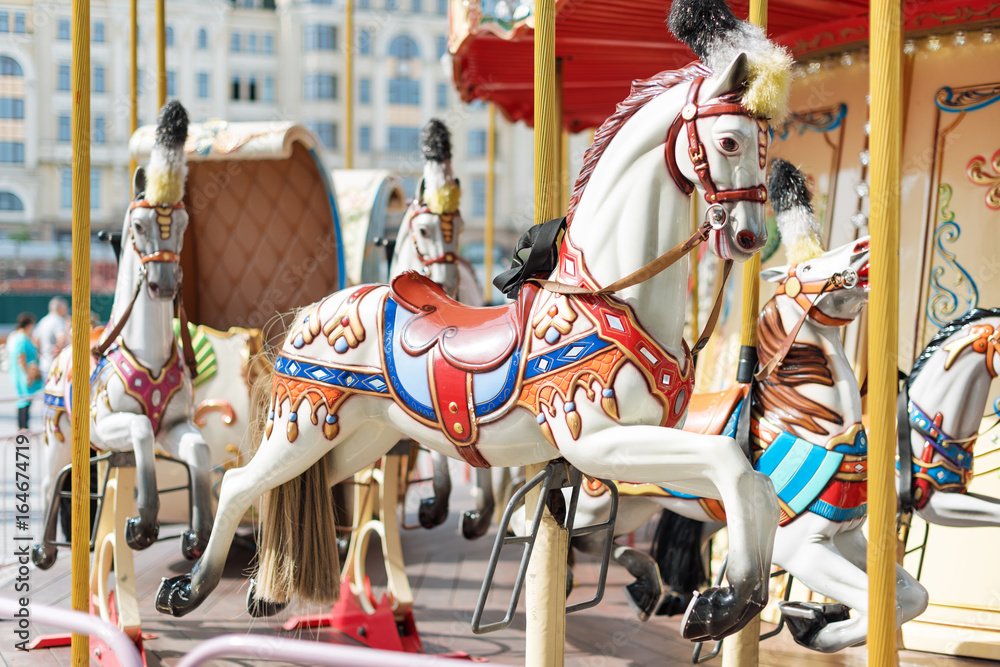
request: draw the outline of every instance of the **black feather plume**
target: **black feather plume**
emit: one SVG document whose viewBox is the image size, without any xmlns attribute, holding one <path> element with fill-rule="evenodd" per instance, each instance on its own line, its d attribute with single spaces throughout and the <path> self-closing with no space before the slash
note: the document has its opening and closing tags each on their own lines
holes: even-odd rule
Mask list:
<svg viewBox="0 0 1000 667">
<path fill-rule="evenodd" d="M 668 27 L 677 39 L 689 45 L 700 60 L 705 61 L 712 43 L 736 30 L 741 24 L 724 0 L 674 0 L 669 13 Z"/>
<path fill-rule="evenodd" d="M 805 207 L 811 214 L 813 211 L 811 202 L 812 196 L 804 176 L 798 169 L 786 160 L 777 158 L 772 161 L 767 183 L 768 193 L 775 215 L 796 207 Z"/>
<path fill-rule="evenodd" d="M 450 160 L 452 156 L 449 130 L 443 122 L 437 119 L 432 119 L 423 127 L 421 135 L 422 152 L 425 160 L 444 163 Z"/>
<path fill-rule="evenodd" d="M 171 100 L 162 107 L 158 120 L 155 136 L 156 143 L 168 148 L 177 149 L 182 148 L 186 140 L 188 132 L 188 116 L 183 106 L 176 100 Z"/>
</svg>

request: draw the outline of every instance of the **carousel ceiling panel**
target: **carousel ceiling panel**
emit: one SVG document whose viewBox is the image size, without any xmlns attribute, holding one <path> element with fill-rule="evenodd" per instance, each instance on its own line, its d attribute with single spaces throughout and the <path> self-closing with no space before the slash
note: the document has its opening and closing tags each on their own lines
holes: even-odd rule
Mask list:
<svg viewBox="0 0 1000 667">
<path fill-rule="evenodd" d="M 556 0 L 556 57 L 562 59 L 564 83 L 564 127 L 572 132 L 599 125 L 629 93 L 631 81 L 683 66 L 696 58 L 687 46 L 674 41 L 665 24 L 670 2 L 623 0 Z M 530 2 L 482 0 L 452 0 L 450 45 L 456 87 L 465 101 L 479 99 L 495 102 L 507 119 L 533 125 L 533 19 Z M 846 48 L 868 40 L 867 0 L 770 0 L 768 20 L 769 34 L 799 57 Z M 1000 20 L 1000 0 L 910 0 L 904 10 L 908 32 L 926 32 L 942 27 Z M 748 2 L 741 0 L 730 3 L 738 16 L 747 16 Z"/>
</svg>

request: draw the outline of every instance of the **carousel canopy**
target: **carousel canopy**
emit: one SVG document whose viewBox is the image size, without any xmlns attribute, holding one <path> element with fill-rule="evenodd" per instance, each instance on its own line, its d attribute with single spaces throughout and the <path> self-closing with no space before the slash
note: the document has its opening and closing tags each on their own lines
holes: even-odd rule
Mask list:
<svg viewBox="0 0 1000 667">
<path fill-rule="evenodd" d="M 629 93 L 631 81 L 682 66 L 696 58 L 687 46 L 674 40 L 665 26 L 670 2 L 623 0 L 556 0 L 556 57 L 562 59 L 564 101 L 563 125 L 572 132 L 600 125 Z M 456 86 L 464 101 L 481 100 L 494 102 L 509 120 L 533 124 L 533 0 L 452 0 L 450 19 L 450 46 Z M 770 0 L 767 31 L 773 40 L 790 48 L 797 60 L 842 51 L 866 44 L 869 36 L 868 0 Z M 970 24 L 995 23 L 1000 19 L 1000 4 L 991 0 L 909 0 L 904 11 L 907 33 L 919 35 Z M 746 0 L 731 1 L 735 14 L 746 17 L 749 8 Z"/>
</svg>

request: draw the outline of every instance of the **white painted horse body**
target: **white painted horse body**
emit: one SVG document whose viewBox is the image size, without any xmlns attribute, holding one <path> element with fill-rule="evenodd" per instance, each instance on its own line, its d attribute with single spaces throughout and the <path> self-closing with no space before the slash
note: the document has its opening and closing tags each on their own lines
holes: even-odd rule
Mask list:
<svg viewBox="0 0 1000 667">
<path fill-rule="evenodd" d="M 540 397 L 514 395 L 500 410 L 474 421 L 477 454 L 492 466 L 519 466 L 563 457 L 587 475 L 672 484 L 683 491 L 723 500 L 730 508 L 730 587 L 706 591 L 689 608 L 686 636 L 693 639 L 723 636 L 743 626 L 766 603 L 770 547 L 779 512 L 771 481 L 753 470 L 732 438 L 699 436 L 663 426 L 682 420 L 691 387 L 691 359 L 682 338 L 688 263 L 683 260 L 647 280 L 622 290 L 616 297 L 561 297 L 541 291 L 525 319 L 530 323 L 567 318 L 557 302 L 572 303 L 575 320 L 563 335 L 570 341 L 574 331 L 604 331 L 608 353 L 622 356 L 613 366 L 579 375 L 561 395 L 552 376 L 539 376 Z M 380 285 L 342 291 L 302 311 L 284 343 L 276 366 L 273 414 L 258 452 L 246 466 L 225 473 L 218 516 L 208 548 L 191 573 L 165 580 L 157 595 L 157 609 L 180 617 L 198 607 L 218 584 L 237 518 L 260 494 L 294 480 L 318 463 L 331 484 L 346 479 L 381 457 L 403 436 L 450 456 L 458 456 L 455 435 L 465 433 L 449 421 L 466 406 L 444 404 L 436 426 L 419 417 L 389 390 L 385 356 L 395 338 L 386 325 L 411 326 L 416 314 L 389 313 L 399 296 Z M 592 171 L 578 183 L 569 230 L 554 278 L 579 284 L 608 285 L 684 242 L 690 234 L 690 199 L 663 162 L 674 163 L 688 182 L 700 182 L 683 139 L 665 150 L 666 136 L 691 94 L 699 108 L 732 92 L 733 103 L 747 78 L 746 59 L 741 54 L 716 79 L 699 67 L 668 73 L 649 81 L 629 100 L 633 107 L 608 120 L 602 147 L 592 149 Z M 709 233 L 710 247 L 723 258 L 745 261 L 764 244 L 763 188 L 766 127 L 743 110 L 692 119 L 702 140 L 713 190 L 735 195 L 717 207 L 716 228 Z M 537 339 L 533 329 L 519 333 L 523 355 L 540 372 L 545 359 L 531 356 L 533 349 L 545 349 L 545 327 Z M 638 336 L 638 350 L 607 342 L 620 334 Z M 428 360 L 399 353 L 395 361 L 427 369 Z M 423 314 L 452 308 L 427 292 L 436 305 L 416 308 Z M 446 326 L 447 335 L 462 336 L 462 328 Z M 591 307 L 605 314 L 603 322 L 592 318 Z M 583 352 L 567 344 L 565 352 L 571 357 Z M 433 354 L 452 343 L 436 341 Z M 337 376 L 337 386 L 316 379 Z M 451 390 L 443 385 L 426 387 L 424 391 Z"/>
<path fill-rule="evenodd" d="M 409 270 L 421 273 L 440 285 L 448 296 L 466 305 L 480 307 L 484 305 L 483 294 L 471 265 L 458 255 L 459 241 L 465 224 L 457 207 L 457 196 L 440 195 L 441 191 L 458 193 L 458 182 L 452 173 L 449 161 L 429 160 L 425 161 L 423 177 L 417 195 L 406 211 L 398 233 L 390 274 L 393 278 Z M 434 496 L 421 500 L 418 514 L 420 523 L 425 528 L 433 528 L 447 519 L 451 482 L 448 457 L 437 451 L 432 451 Z M 462 520 L 462 534 L 468 539 L 479 538 L 488 531 L 495 505 L 491 470 L 477 467 L 474 494 L 477 508 L 464 513 Z M 454 200 L 452 204 L 442 211 L 439 202 Z M 430 205 L 425 201 L 425 193 L 436 193 L 429 199 L 434 203 Z"/>
<path fill-rule="evenodd" d="M 767 395 L 768 387 L 755 386 L 754 420 L 759 418 L 759 431 L 776 440 L 762 443 L 765 452 L 776 444 L 778 432 L 800 439 L 794 446 L 803 458 L 825 452 L 824 464 L 829 463 L 830 480 L 823 489 L 814 489 L 794 511 L 790 508 L 792 481 L 788 464 L 771 472 L 782 501 L 782 525 L 777 529 L 772 560 L 812 590 L 855 609 L 855 616 L 841 621 L 843 609 L 796 607 L 809 617 L 795 640 L 817 651 L 832 652 L 864 641 L 867 634 L 868 580 L 866 572 L 866 542 L 861 529 L 866 516 L 864 489 L 867 461 L 860 391 L 840 339 L 840 327 L 857 317 L 867 299 L 868 243 L 866 237 L 798 265 L 764 270 L 762 277 L 782 283 L 779 292 L 765 308 L 772 318 L 762 317 L 762 323 L 777 317 L 784 332 L 791 332 L 795 324 L 804 319 L 779 377 L 773 376 L 770 385 L 787 384 L 799 392 L 802 405 L 814 404 L 800 412 L 785 408 Z M 705 539 L 723 526 L 724 509 L 708 501 L 678 497 L 663 489 L 633 489 L 623 483 L 615 535 L 625 535 L 641 527 L 662 507 L 693 520 L 706 522 Z M 927 594 L 921 585 L 897 565 L 897 624 L 916 617 L 927 607 Z M 594 498 L 582 493 L 577 518 L 581 525 L 607 517 L 609 501 L 606 495 Z M 636 577 L 649 577 L 651 558 L 620 546 L 615 554 Z M 817 287 L 844 271 L 863 276 L 854 287 L 841 287 L 817 296 L 817 288 L 809 294 L 809 285 Z M 825 355 L 829 375 L 825 379 L 814 372 L 806 352 L 815 360 Z M 773 462 L 758 457 L 756 469 L 773 468 Z M 761 353 L 762 365 L 771 355 Z M 591 552 L 593 546 L 584 542 L 584 549 Z M 808 317 L 803 315 L 815 300 Z M 803 424 L 789 427 L 790 420 Z M 770 351 L 779 346 L 772 341 Z M 782 609 L 786 616 L 794 610 Z"/>
</svg>

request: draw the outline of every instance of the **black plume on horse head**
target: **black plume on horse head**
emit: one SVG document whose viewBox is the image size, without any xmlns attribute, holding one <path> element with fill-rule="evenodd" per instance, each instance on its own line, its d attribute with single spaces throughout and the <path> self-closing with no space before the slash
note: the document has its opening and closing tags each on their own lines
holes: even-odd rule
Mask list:
<svg viewBox="0 0 1000 667">
<path fill-rule="evenodd" d="M 805 177 L 800 170 L 786 160 L 777 158 L 772 161 L 767 183 L 768 194 L 774 211 L 776 215 L 793 208 L 804 207 L 812 214 L 811 194 Z"/>
<path fill-rule="evenodd" d="M 156 143 L 172 148 L 179 148 L 183 146 L 187 138 L 189 122 L 187 112 L 178 100 L 169 100 L 162 108 L 158 120 L 155 138 Z"/>
<path fill-rule="evenodd" d="M 422 129 L 421 138 L 422 152 L 425 160 L 444 163 L 451 160 L 452 155 L 451 148 L 450 133 L 446 125 L 438 119 L 431 119 Z"/>
<path fill-rule="evenodd" d="M 710 51 L 718 40 L 736 31 L 740 27 L 740 22 L 724 0 L 675 0 L 672 4 L 668 18 L 668 27 L 677 39 L 689 45 L 701 61 L 706 62 Z"/>
</svg>

